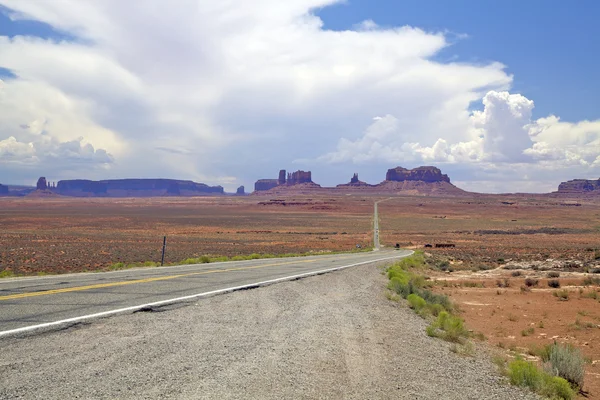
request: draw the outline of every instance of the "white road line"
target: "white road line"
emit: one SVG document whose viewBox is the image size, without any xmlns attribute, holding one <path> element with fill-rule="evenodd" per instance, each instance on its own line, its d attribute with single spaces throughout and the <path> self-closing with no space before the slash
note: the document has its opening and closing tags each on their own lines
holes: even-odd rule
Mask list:
<svg viewBox="0 0 600 400">
<path fill-rule="evenodd" d="M 366 264 L 398 258 L 405 257 L 412 255 L 415 252 L 411 251 L 407 254 L 366 261 L 348 265 L 279 278 L 270 280 L 216 290 L 212 291 L 145 304 L 112 310 L 46 323 L 35 325 L 4 331 L 0 331 L 0 337 L 35 331 L 36 330 L 55 327 L 66 324 L 70 324 L 86 320 L 109 316 L 118 314 L 131 312 L 150 307 L 162 306 L 198 298 L 227 293 L 259 286 L 263 286 L 276 283 L 303 278 L 335 271 Z"/>
</svg>

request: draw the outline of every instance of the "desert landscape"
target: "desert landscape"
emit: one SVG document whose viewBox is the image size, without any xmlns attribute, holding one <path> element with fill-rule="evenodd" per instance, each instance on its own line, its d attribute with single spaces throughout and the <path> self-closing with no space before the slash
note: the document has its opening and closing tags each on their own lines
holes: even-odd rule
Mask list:
<svg viewBox="0 0 600 400">
<path fill-rule="evenodd" d="M 588 361 L 583 392 L 590 398 L 600 398 L 600 348 L 596 340 L 600 333 L 600 197 L 594 195 L 596 188 L 582 181 L 564 182 L 556 193 L 491 195 L 465 192 L 451 184 L 448 177 L 432 166 L 411 171 L 399 168 L 389 170 L 385 181 L 377 185 L 366 184 L 354 176 L 350 183 L 324 189 L 310 180 L 310 173 L 280 173 L 280 180 L 258 181 L 259 187 L 252 195 L 223 196 L 97 197 L 71 197 L 58 195 L 46 186 L 24 197 L 0 197 L 1 242 L 0 271 L 1 276 L 56 274 L 155 265 L 160 260 L 163 236 L 167 237 L 166 264 L 177 264 L 201 257 L 228 257 L 256 255 L 315 254 L 369 249 L 372 244 L 373 203 L 379 201 L 380 235 L 383 246 L 408 248 L 423 251 L 431 268 L 426 274 L 435 292 L 449 296 L 469 328 L 505 357 L 521 356 L 537 361 L 544 346 L 555 342 L 572 344 L 581 349 Z"/>
</svg>

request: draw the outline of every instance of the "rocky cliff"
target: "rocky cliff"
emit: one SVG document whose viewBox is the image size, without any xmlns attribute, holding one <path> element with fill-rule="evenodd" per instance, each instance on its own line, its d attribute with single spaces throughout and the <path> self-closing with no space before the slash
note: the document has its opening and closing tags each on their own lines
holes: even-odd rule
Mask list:
<svg viewBox="0 0 600 400">
<path fill-rule="evenodd" d="M 600 194 L 600 179 L 596 180 L 591 180 L 577 179 L 575 180 L 568 181 L 560 184 L 556 193 L 561 194 Z"/>
<path fill-rule="evenodd" d="M 386 181 L 402 182 L 407 181 L 419 181 L 431 183 L 436 182 L 445 182 L 450 183 L 450 179 L 448 175 L 442 174 L 441 170 L 432 166 L 422 166 L 411 170 L 400 167 L 393 168 L 388 170 L 386 176 Z"/>
<path fill-rule="evenodd" d="M 168 195 L 177 195 L 188 196 L 214 194 L 223 194 L 225 190 L 220 186 L 209 186 L 205 184 L 191 181 L 166 179 L 121 179 L 117 180 L 103 180 L 99 181 L 83 180 L 65 180 L 59 181 L 56 187 L 56 192 L 62 195 L 84 197 L 96 196 L 103 197 L 146 197 Z"/>
<path fill-rule="evenodd" d="M 265 191 L 273 189 L 280 186 L 281 188 L 301 185 L 309 187 L 320 187 L 320 186 L 312 182 L 312 175 L 311 171 L 301 171 L 301 170 L 286 174 L 286 170 L 282 169 L 279 173 L 278 179 L 261 179 L 255 182 L 255 191 Z"/>
</svg>

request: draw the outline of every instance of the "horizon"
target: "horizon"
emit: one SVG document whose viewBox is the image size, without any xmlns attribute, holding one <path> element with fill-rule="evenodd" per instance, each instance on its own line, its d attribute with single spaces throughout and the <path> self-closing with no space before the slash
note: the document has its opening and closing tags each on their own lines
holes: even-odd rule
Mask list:
<svg viewBox="0 0 600 400">
<path fill-rule="evenodd" d="M 244 185 L 239 185 L 236 189 L 230 190 L 221 185 L 215 184 L 210 185 L 203 182 L 200 182 L 189 179 L 185 179 L 164 177 L 153 177 L 149 178 L 131 177 L 103 179 L 74 178 L 68 179 L 49 179 L 45 177 L 39 177 L 35 180 L 45 178 L 49 184 L 53 183 L 57 185 L 62 181 L 71 181 L 75 180 L 94 181 L 129 180 L 162 180 L 185 181 L 216 187 L 217 185 L 224 188 L 223 194 L 234 194 L 239 187 L 243 186 L 246 194 L 260 191 L 254 190 L 254 184 L 260 180 L 277 180 L 277 178 L 257 178 L 252 185 L 248 186 Z M 570 181 L 583 180 L 583 179 L 574 178 L 567 181 L 559 182 L 554 190 L 543 192 L 500 192 L 494 193 L 482 191 L 478 192 L 465 189 L 461 187 L 460 182 L 457 185 L 450 175 L 448 176 L 452 185 L 462 190 L 476 194 L 502 195 L 511 194 L 549 194 L 557 191 L 559 184 Z M 30 185 L 24 184 L 17 184 L 0 182 L 0 185 L 11 187 L 36 188 L 36 182 Z M 351 180 L 332 185 L 323 185 L 313 179 L 312 182 L 321 186 L 322 189 L 335 189 L 337 185 L 348 183 Z M 434 165 L 423 165 L 407 170 L 413 170 L 417 168 L 436 168 L 440 170 L 441 174 L 446 175 L 440 168 Z M 376 186 L 387 182 L 385 178 L 377 183 L 362 181 L 365 183 Z M 305 171 L 299 170 L 293 171 L 283 170 L 287 172 L 308 172 L 313 173 L 313 170 Z M 404 168 L 401 165 L 387 169 Z M 357 174 L 360 180 L 360 172 L 355 172 L 352 174 Z M 252 189 L 250 192 L 247 188 Z"/>
<path fill-rule="evenodd" d="M 600 83 L 594 78 L 598 59 L 595 40 L 600 30 L 592 17 L 600 12 L 600 4 L 587 0 L 576 5 L 561 0 L 480 4 L 474 0 L 460 0 L 451 4 L 411 0 L 296 0 L 292 3 L 264 0 L 250 5 L 240 0 L 218 5 L 206 1 L 165 3 L 149 0 L 143 8 L 113 0 L 48 2 L 0 0 L 0 181 L 21 185 L 43 176 L 59 176 L 66 180 L 84 175 L 92 180 L 163 176 L 221 186 L 230 192 L 273 174 L 283 165 L 319 173 L 315 179 L 323 186 L 336 186 L 340 178 L 358 170 L 362 180 L 376 183 L 388 165 L 436 165 L 462 189 L 483 193 L 548 193 L 562 182 L 575 179 L 596 179 L 600 174 Z"/>
</svg>

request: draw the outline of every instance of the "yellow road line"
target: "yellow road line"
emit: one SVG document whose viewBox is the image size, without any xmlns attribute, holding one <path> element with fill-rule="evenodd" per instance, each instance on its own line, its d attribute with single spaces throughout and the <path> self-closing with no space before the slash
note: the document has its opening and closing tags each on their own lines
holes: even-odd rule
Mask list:
<svg viewBox="0 0 600 400">
<path fill-rule="evenodd" d="M 0 301 L 5 300 L 11 300 L 31 297 L 48 295 L 80 291 L 136 284 L 175 279 L 185 277 L 218 273 L 245 270 L 264 268 L 291 264 L 304 263 L 311 263 L 319 260 L 304 260 L 302 261 L 297 261 L 280 263 L 254 266 L 233 268 L 225 269 L 221 269 L 190 273 L 157 277 L 134 280 L 124 281 L 83 286 L 50 290 L 35 292 L 31 292 L 0 296 Z"/>
</svg>

